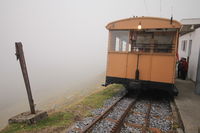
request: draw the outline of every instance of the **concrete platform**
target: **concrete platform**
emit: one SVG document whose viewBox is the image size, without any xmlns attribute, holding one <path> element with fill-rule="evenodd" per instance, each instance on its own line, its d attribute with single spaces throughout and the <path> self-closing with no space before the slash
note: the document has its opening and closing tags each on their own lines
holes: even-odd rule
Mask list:
<svg viewBox="0 0 200 133">
<path fill-rule="evenodd" d="M 185 129 L 185 133 L 200 133 L 200 131 L 198 131 L 198 128 L 200 128 L 200 95 L 198 95 L 194 93 L 195 89 L 195 85 L 192 81 L 186 80 L 181 80 L 177 79 L 176 82 L 176 87 L 177 87 L 179 91 L 179 95 L 176 97 L 175 98 L 176 105 L 177 105 L 183 122 Z"/>
</svg>

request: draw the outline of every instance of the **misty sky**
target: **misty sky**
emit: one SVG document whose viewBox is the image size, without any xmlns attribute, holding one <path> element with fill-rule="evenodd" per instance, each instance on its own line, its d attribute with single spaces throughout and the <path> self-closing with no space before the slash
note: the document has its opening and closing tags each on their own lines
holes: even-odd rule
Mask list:
<svg viewBox="0 0 200 133">
<path fill-rule="evenodd" d="M 0 0 L 0 110 L 8 107 L 19 102 L 23 99 L 27 100 L 26 93 L 19 64 L 14 54 L 15 52 L 15 47 L 14 43 L 20 41 L 23 43 L 24 47 L 25 56 L 32 88 L 33 94 L 42 93 L 43 98 L 51 92 L 57 92 L 62 90 L 73 88 L 74 90 L 99 75 L 105 72 L 106 66 L 106 56 L 108 32 L 105 28 L 107 23 L 120 19 L 132 17 L 133 15 L 140 16 L 148 16 L 165 17 L 170 18 L 173 12 L 174 19 L 180 20 L 184 18 L 200 18 L 200 8 L 199 10 L 200 0 Z M 3 114 L 0 113 L 0 119 Z"/>
</svg>

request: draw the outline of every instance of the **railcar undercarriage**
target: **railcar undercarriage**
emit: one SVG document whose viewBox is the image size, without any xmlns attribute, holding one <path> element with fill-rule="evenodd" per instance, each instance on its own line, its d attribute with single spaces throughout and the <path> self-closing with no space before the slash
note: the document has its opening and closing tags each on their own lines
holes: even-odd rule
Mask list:
<svg viewBox="0 0 200 133">
<path fill-rule="evenodd" d="M 178 94 L 178 90 L 174 84 L 169 83 L 155 82 L 151 81 L 137 80 L 124 78 L 112 77 L 106 76 L 106 81 L 105 85 L 107 85 L 115 83 L 119 84 L 123 84 L 128 91 L 136 90 L 137 91 L 144 90 L 142 91 L 151 90 L 157 91 L 161 90 L 167 92 L 171 95 L 173 96 L 177 96 Z"/>
</svg>

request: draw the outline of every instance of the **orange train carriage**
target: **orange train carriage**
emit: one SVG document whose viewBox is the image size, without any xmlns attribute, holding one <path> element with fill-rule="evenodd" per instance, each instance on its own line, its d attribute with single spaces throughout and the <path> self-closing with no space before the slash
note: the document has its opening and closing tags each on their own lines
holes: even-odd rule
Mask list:
<svg viewBox="0 0 200 133">
<path fill-rule="evenodd" d="M 119 83 L 124 85 L 128 90 L 135 89 L 161 89 L 166 91 L 177 96 L 178 92 L 174 84 L 175 82 L 176 56 L 179 36 L 179 32 L 181 25 L 179 22 L 171 19 L 160 18 L 150 17 L 134 17 L 136 18 L 131 18 L 120 20 L 113 22 L 109 23 L 106 27 L 109 31 L 108 55 L 107 58 L 106 85 L 114 83 Z"/>
</svg>

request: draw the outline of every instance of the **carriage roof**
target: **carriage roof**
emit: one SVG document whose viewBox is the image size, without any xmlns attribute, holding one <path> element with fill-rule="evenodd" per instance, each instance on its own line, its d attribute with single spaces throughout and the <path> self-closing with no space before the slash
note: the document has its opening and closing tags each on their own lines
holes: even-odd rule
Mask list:
<svg viewBox="0 0 200 133">
<path fill-rule="evenodd" d="M 175 20 L 174 21 L 173 19 L 171 24 L 171 19 L 162 18 L 152 17 L 137 17 L 133 18 L 129 18 L 116 21 L 110 23 L 105 27 L 109 30 L 123 30 L 138 29 L 138 25 L 141 24 L 143 30 L 144 29 L 163 29 L 161 28 L 173 29 L 171 28 L 180 29 L 181 27 L 181 23 Z"/>
</svg>

